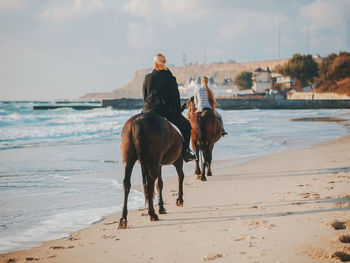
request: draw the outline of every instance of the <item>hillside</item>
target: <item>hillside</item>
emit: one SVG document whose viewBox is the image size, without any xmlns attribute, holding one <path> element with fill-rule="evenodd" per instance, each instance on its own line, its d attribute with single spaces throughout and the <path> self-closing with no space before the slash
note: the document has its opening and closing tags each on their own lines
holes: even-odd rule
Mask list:
<svg viewBox="0 0 350 263">
<path fill-rule="evenodd" d="M 176 78 L 178 83 L 185 83 L 190 77 L 195 78 L 199 76 L 204 76 L 213 77 L 215 82 L 219 84 L 225 79 L 230 78 L 233 80 L 236 74 L 244 70 L 249 71 L 253 71 L 259 67 L 266 68 L 267 66 L 272 70 L 276 65 L 285 63 L 288 59 L 282 59 L 280 60 L 272 60 L 252 62 L 240 63 L 207 64 L 186 66 L 182 67 L 171 67 L 170 69 Z M 110 92 L 102 93 L 89 93 L 79 98 L 82 100 L 98 100 L 103 99 L 126 98 L 140 98 L 142 93 L 141 89 L 144 78 L 144 76 L 152 71 L 152 69 L 142 69 L 135 72 L 130 82 L 126 85 Z"/>
</svg>

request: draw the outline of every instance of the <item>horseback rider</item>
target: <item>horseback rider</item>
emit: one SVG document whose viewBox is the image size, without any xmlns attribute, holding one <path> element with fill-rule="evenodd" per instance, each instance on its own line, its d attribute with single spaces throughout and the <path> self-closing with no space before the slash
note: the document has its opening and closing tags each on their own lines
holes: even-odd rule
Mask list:
<svg viewBox="0 0 350 263">
<path fill-rule="evenodd" d="M 144 112 L 153 112 L 163 116 L 178 127 L 183 135 L 184 140 L 183 149 L 183 158 L 186 162 L 191 161 L 196 159 L 196 156 L 190 151 L 189 146 L 191 130 L 191 125 L 187 119 L 182 114 L 180 97 L 177 83 L 175 78 L 167 67 L 165 56 L 159 53 L 154 56 L 154 69 L 151 73 L 146 75 L 143 84 Z"/>
<path fill-rule="evenodd" d="M 197 109 L 196 112 L 201 112 L 207 109 L 208 109 L 212 110 L 221 124 L 222 128 L 222 136 L 225 136 L 227 133 L 224 129 L 222 118 L 220 114 L 215 110 L 216 102 L 214 95 L 212 91 L 208 86 L 208 78 L 204 76 L 201 81 L 202 85 L 200 88 L 196 87 L 194 93 L 194 99 L 195 105 Z"/>
</svg>

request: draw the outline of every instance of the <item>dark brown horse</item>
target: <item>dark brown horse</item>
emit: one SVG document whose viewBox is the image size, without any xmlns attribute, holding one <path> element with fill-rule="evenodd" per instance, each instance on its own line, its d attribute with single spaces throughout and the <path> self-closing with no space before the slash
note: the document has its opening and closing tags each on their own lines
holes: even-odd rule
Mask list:
<svg viewBox="0 0 350 263">
<path fill-rule="evenodd" d="M 161 175 L 161 166 L 172 164 L 175 166 L 178 176 L 178 197 L 176 201 L 177 206 L 183 206 L 183 183 L 184 175 L 183 170 L 182 147 L 182 137 L 168 121 L 159 115 L 154 113 L 142 113 L 133 116 L 126 122 L 123 128 L 121 138 L 121 152 L 123 163 L 123 168 L 124 178 L 123 182 L 124 192 L 124 201 L 122 215 L 119 224 L 119 229 L 123 229 L 127 228 L 127 206 L 128 196 L 131 186 L 130 180 L 133 167 L 136 161 L 139 160 L 141 166 L 142 172 L 144 190 L 146 202 L 148 202 L 148 212 L 151 221 L 155 221 L 160 220 L 154 210 L 153 201 L 155 181 L 157 180 L 157 187 L 159 194 L 159 214 L 166 214 L 162 197 L 163 182 Z"/>
<path fill-rule="evenodd" d="M 198 157 L 200 152 L 202 153 L 202 167 L 200 170 L 199 163 L 199 157 L 196 161 L 195 173 L 198 179 L 200 178 L 202 181 L 206 181 L 205 170 L 207 166 L 207 176 L 211 176 L 212 174 L 211 170 L 212 152 L 215 143 L 221 138 L 222 132 L 222 126 L 220 122 L 214 113 L 211 109 L 205 110 L 202 112 L 197 112 L 196 114 L 196 109 L 193 97 L 188 100 L 187 105 L 188 111 L 186 116 L 189 120 L 191 124 L 192 128 L 191 133 L 191 137 L 192 147 Z"/>
</svg>

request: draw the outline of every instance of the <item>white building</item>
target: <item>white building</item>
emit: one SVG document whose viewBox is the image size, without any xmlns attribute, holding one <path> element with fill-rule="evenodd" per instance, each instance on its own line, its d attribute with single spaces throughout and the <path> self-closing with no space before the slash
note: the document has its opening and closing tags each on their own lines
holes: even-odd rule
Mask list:
<svg viewBox="0 0 350 263">
<path fill-rule="evenodd" d="M 253 82 L 252 91 L 256 93 L 260 93 L 264 92 L 268 89 L 271 89 L 271 73 L 268 69 L 267 71 L 263 70 L 260 68 L 259 68 L 253 72 L 253 78 L 252 76 Z"/>
<path fill-rule="evenodd" d="M 292 78 L 288 76 L 284 76 L 278 73 L 272 73 L 271 76 L 274 80 L 275 78 L 275 83 L 277 84 L 281 84 L 283 86 L 287 88 L 290 88 L 292 86 L 293 80 Z"/>
<path fill-rule="evenodd" d="M 197 81 L 191 78 L 191 79 L 184 84 L 179 84 L 178 87 L 180 93 L 180 97 L 183 98 L 189 98 L 194 95 L 194 91 L 198 86 L 198 89 L 201 85 L 201 84 L 197 79 Z M 217 84 L 209 84 L 209 88 L 214 92 L 215 97 L 223 97 L 232 96 L 235 92 L 236 88 L 232 85 L 222 85 L 218 86 Z"/>
</svg>

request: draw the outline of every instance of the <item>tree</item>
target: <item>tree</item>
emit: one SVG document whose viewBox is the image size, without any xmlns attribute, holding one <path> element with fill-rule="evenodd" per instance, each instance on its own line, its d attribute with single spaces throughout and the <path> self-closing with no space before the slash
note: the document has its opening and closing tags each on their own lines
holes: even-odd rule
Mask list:
<svg viewBox="0 0 350 263">
<path fill-rule="evenodd" d="M 252 72 L 243 71 L 239 73 L 238 73 L 236 77 L 235 78 L 234 83 L 237 87 L 238 85 L 238 89 L 241 90 L 251 89 L 253 84 L 252 77 Z"/>
<path fill-rule="evenodd" d="M 316 80 L 315 84 L 317 92 L 335 92 L 341 94 L 346 94 L 350 96 L 350 53 L 346 52 L 339 52 L 338 55 L 333 53 L 324 58 L 319 67 L 319 76 Z"/>
<path fill-rule="evenodd" d="M 317 63 L 310 54 L 306 55 L 294 54 L 292 58 L 288 60 L 285 64 L 276 66 L 275 71 L 283 75 L 291 77 L 295 79 L 295 88 L 300 89 L 305 86 L 312 84 L 315 77 L 318 76 L 318 65 Z"/>
</svg>

